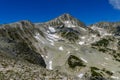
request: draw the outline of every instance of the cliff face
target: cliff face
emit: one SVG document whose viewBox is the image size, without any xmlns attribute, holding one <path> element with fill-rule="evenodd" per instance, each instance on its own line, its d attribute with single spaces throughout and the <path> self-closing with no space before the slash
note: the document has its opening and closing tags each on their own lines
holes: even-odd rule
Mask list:
<svg viewBox="0 0 120 80">
<path fill-rule="evenodd" d="M 119 80 L 120 78 L 120 44 L 119 46 L 120 40 L 120 28 L 119 23 L 106 23 L 108 22 L 94 24 L 88 27 L 85 26 L 85 24 L 68 14 L 63 14 L 65 15 L 59 16 L 59 17 L 47 22 L 43 23 L 34 23 L 34 24 L 28 21 L 22 21 L 14 23 L 1 25 L 0 30 L 0 55 L 5 57 L 0 59 L 6 60 L 5 63 L 8 59 L 13 61 L 10 62 L 14 62 L 18 63 L 21 62 L 21 65 L 24 65 L 25 69 L 21 69 L 21 66 L 15 63 L 15 67 L 11 67 L 16 69 L 15 70 L 19 68 L 19 71 L 23 71 L 24 73 L 29 66 L 31 68 L 29 73 L 33 74 L 34 72 L 34 68 L 38 68 L 39 69 L 35 69 L 39 74 L 38 70 L 42 67 L 42 68 L 45 72 L 44 76 L 40 73 L 41 76 L 37 77 L 37 80 L 45 79 L 48 75 L 49 80 L 51 75 L 53 80 L 53 79 L 57 80 L 58 77 L 61 80 L 67 80 L 67 78 L 71 79 L 72 80 Z M 1 75 L 7 76 L 9 74 L 4 74 L 4 69 L 8 69 L 2 66 Z M 22 74 L 26 76 L 27 73 Z M 53 74 L 51 71 L 48 70 L 53 70 Z M 4 62 L 1 62 L 0 64 L 3 64 Z M 35 73 L 34 77 L 37 75 Z M 70 77 L 69 75 L 74 75 Z M 52 75 L 56 75 L 56 77 L 54 76 Z M 10 64 L 6 63 L 10 65 L 12 64 Z M 14 70 L 13 73 L 15 72 Z"/>
</svg>

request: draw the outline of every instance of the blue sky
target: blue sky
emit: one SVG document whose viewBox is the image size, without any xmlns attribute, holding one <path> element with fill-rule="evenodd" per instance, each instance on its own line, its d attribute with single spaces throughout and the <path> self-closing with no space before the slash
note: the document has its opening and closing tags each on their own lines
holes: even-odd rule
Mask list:
<svg viewBox="0 0 120 80">
<path fill-rule="evenodd" d="M 52 19 L 64 13 L 68 13 L 77 18 L 88 25 L 94 23 L 103 21 L 107 21 L 111 22 L 120 21 L 120 0 L 0 0 L 0 24 L 2 24 L 14 22 L 22 20 L 29 20 L 33 22 L 44 22 Z"/>
</svg>

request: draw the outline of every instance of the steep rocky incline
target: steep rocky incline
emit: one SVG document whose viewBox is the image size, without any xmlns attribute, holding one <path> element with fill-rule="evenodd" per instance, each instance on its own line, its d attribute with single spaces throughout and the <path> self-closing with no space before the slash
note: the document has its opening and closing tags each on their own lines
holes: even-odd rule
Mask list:
<svg viewBox="0 0 120 80">
<path fill-rule="evenodd" d="M 8 76 L 16 79 L 20 78 L 20 80 L 23 79 L 24 75 L 28 80 L 28 76 L 34 76 L 29 78 L 31 79 L 29 80 L 35 80 L 32 78 L 35 78 L 38 80 L 68 80 L 68 78 L 71 80 L 120 80 L 120 28 L 119 23 L 106 23 L 108 22 L 99 23 L 91 25 L 88 27 L 82 22 L 68 14 L 64 14 L 60 16 L 59 17 L 47 22 L 41 23 L 34 23 L 34 24 L 29 21 L 22 21 L 14 23 L 0 25 L 0 74 L 1 78 L 8 80 Z M 8 67 L 4 67 L 4 62 L 6 66 Z M 9 61 L 10 59 L 11 63 L 10 65 Z M 27 69 L 28 73 L 25 73 Z M 11 64 L 13 63 L 18 63 L 16 64 Z M 20 73 L 21 74 L 16 74 L 16 73 Z M 14 75 L 16 76 L 18 77 L 14 77 Z"/>
</svg>

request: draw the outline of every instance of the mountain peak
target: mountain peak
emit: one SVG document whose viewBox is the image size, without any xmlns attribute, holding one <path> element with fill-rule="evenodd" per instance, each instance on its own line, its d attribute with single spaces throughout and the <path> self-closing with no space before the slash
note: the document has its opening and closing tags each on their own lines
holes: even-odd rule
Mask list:
<svg viewBox="0 0 120 80">
<path fill-rule="evenodd" d="M 60 16 L 62 17 L 71 17 L 73 16 L 68 13 L 65 13 Z"/>
<path fill-rule="evenodd" d="M 66 25 L 67 27 L 71 26 L 69 27 L 73 26 L 76 27 L 80 26 L 81 27 L 85 27 L 85 24 L 81 21 L 67 13 L 63 14 L 54 19 L 51 20 L 45 23 L 45 24 L 53 26 L 57 26 Z"/>
<path fill-rule="evenodd" d="M 73 16 L 67 13 L 65 13 L 63 14 L 57 18 L 61 18 L 63 20 L 70 20 L 75 19 Z"/>
</svg>

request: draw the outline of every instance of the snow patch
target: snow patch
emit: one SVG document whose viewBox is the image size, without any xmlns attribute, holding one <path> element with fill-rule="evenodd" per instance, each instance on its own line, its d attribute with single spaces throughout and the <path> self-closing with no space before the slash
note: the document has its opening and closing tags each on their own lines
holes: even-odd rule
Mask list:
<svg viewBox="0 0 120 80">
<path fill-rule="evenodd" d="M 79 44 L 82 45 L 86 42 L 80 41 Z"/>
<path fill-rule="evenodd" d="M 104 64 L 98 63 L 102 65 L 102 66 L 106 66 L 108 64 L 106 63 L 102 63 Z"/>
<path fill-rule="evenodd" d="M 107 33 L 103 34 L 106 36 L 107 34 L 109 36 L 113 34 Z"/>
<path fill-rule="evenodd" d="M 69 21 L 65 21 L 66 24 L 72 23 Z"/>
<path fill-rule="evenodd" d="M 49 42 L 50 41 L 51 42 L 57 41 L 61 38 L 57 35 L 55 34 L 47 34 Z"/>
<path fill-rule="evenodd" d="M 37 33 L 36 34 L 34 37 L 38 40 L 40 40 L 39 35 L 41 34 Z"/>
<path fill-rule="evenodd" d="M 54 46 L 54 42 L 49 43 Z"/>
<path fill-rule="evenodd" d="M 48 58 L 48 56 L 44 56 L 47 58 Z"/>
<path fill-rule="evenodd" d="M 111 78 L 115 79 L 116 80 L 116 79 L 119 80 L 120 78 L 115 76 L 111 76 Z"/>
<path fill-rule="evenodd" d="M 105 57 L 106 60 L 109 60 L 109 58 Z"/>
<path fill-rule="evenodd" d="M 44 57 L 44 55 L 40 55 L 43 57 Z"/>
<path fill-rule="evenodd" d="M 96 26 L 93 25 L 91 28 L 91 29 L 96 30 Z"/>
<path fill-rule="evenodd" d="M 48 27 L 51 32 L 56 32 L 56 30 L 52 27 Z"/>
<path fill-rule="evenodd" d="M 49 69 L 52 70 L 53 69 L 52 66 L 52 61 L 49 61 Z"/>
<path fill-rule="evenodd" d="M 80 49 L 77 48 L 74 50 L 78 51 Z"/>
<path fill-rule="evenodd" d="M 64 21 L 65 26 L 70 27 L 77 27 L 71 23 L 71 21 Z"/>
<path fill-rule="evenodd" d="M 44 58 L 48 58 L 48 56 L 42 55 L 40 55 Z"/>
<path fill-rule="evenodd" d="M 62 46 L 61 47 L 60 45 L 59 50 L 63 51 L 64 50 Z"/>
<path fill-rule="evenodd" d="M 88 31 L 84 28 L 80 27 L 78 27 L 84 31 Z"/>
<path fill-rule="evenodd" d="M 53 39 L 61 38 L 57 35 L 53 34 L 49 34 L 48 36 Z"/>
<path fill-rule="evenodd" d="M 93 35 L 91 36 L 95 38 L 96 36 L 97 35 Z"/>
<path fill-rule="evenodd" d="M 86 60 L 83 58 L 80 59 L 86 63 L 88 63 L 87 60 Z"/>
<path fill-rule="evenodd" d="M 82 78 L 84 74 L 82 73 L 77 76 L 80 78 Z"/>
<path fill-rule="evenodd" d="M 72 52 L 68 51 L 67 54 L 70 54 Z"/>
<path fill-rule="evenodd" d="M 39 41 L 41 41 L 44 45 L 45 42 L 44 41 L 40 39 L 40 34 L 38 33 L 36 33 L 34 37 Z"/>
<path fill-rule="evenodd" d="M 82 36 L 81 39 L 85 39 L 85 36 Z"/>
</svg>

